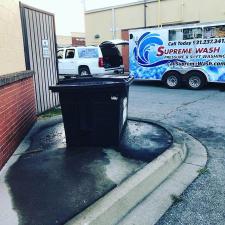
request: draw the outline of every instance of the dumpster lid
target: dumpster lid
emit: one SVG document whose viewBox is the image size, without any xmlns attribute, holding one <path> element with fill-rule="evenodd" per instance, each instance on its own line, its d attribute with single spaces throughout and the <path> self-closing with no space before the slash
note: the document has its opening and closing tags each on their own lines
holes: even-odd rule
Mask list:
<svg viewBox="0 0 225 225">
<path fill-rule="evenodd" d="M 80 78 L 74 78 L 60 81 L 57 85 L 53 86 L 51 86 L 48 88 L 54 92 L 56 92 L 70 90 L 84 90 L 91 89 L 95 90 L 96 88 L 101 89 L 109 88 L 110 87 L 114 88 L 119 87 L 123 87 L 127 86 L 131 84 L 133 80 L 133 77 L 125 76 L 122 77 L 124 78 L 112 77 L 107 77 L 107 78 L 103 76 L 104 77 Z"/>
</svg>

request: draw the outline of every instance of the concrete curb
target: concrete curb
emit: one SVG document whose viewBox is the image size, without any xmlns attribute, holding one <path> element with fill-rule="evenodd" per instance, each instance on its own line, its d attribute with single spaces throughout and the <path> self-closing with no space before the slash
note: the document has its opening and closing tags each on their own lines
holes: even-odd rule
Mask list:
<svg viewBox="0 0 225 225">
<path fill-rule="evenodd" d="M 154 225 L 169 208 L 173 203 L 172 195 L 175 196 L 180 196 L 185 189 L 199 176 L 199 169 L 204 168 L 207 162 L 207 152 L 205 147 L 197 140 L 188 134 L 182 131 L 177 128 L 171 127 L 165 124 L 161 123 L 156 123 L 166 128 L 172 134 L 178 134 L 178 136 L 182 136 L 187 150 L 187 156 L 181 165 L 172 173 L 152 192 L 141 202 L 120 221 L 117 225 L 131 225 L 129 224 L 138 225 Z"/>
<path fill-rule="evenodd" d="M 185 144 L 187 138 L 192 139 L 189 135 L 160 123 L 156 125 L 162 126 L 168 130 L 172 135 L 174 139 L 173 145 L 165 152 L 131 177 L 124 181 L 121 185 L 114 189 L 96 202 L 71 220 L 65 224 L 67 225 L 106 225 L 112 225 L 117 223 L 131 210 L 159 186 L 165 180 L 180 166 L 187 156 L 188 149 L 186 143 Z M 205 164 L 206 160 L 196 156 L 195 154 L 190 154 L 192 155 L 185 160 L 194 160 L 198 161 L 199 165 L 203 167 Z M 154 217 L 155 222 L 159 219 L 172 203 L 161 210 L 158 210 Z M 132 120 L 136 120 L 151 123 L 155 123 L 152 121 L 135 118 L 129 118 Z M 197 140 L 195 140 L 196 148 L 200 146 L 204 148 Z M 198 175 L 193 174 L 193 178 Z"/>
</svg>

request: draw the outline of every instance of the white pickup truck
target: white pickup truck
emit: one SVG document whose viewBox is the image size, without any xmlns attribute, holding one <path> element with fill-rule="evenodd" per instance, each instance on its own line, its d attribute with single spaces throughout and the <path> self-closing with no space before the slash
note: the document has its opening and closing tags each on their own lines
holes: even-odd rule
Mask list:
<svg viewBox="0 0 225 225">
<path fill-rule="evenodd" d="M 86 75 L 107 74 L 120 73 L 124 73 L 124 69 L 123 60 L 119 50 L 117 47 L 117 45 L 129 44 L 127 41 L 119 40 L 114 40 L 112 41 L 106 41 L 97 47 L 93 46 L 83 47 L 71 47 L 58 49 L 57 53 L 59 74 L 68 77 L 78 75 L 82 75 L 80 76 Z"/>
</svg>

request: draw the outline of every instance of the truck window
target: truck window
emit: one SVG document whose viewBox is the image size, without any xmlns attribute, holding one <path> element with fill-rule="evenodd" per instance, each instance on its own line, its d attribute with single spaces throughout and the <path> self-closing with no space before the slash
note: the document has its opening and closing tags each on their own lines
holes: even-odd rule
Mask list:
<svg viewBox="0 0 225 225">
<path fill-rule="evenodd" d="M 182 29 L 178 29 L 174 30 L 169 30 L 169 41 L 173 41 L 182 40 L 183 38 L 183 33 Z"/>
<path fill-rule="evenodd" d="M 204 38 L 221 38 L 225 37 L 225 25 L 221 25 L 219 26 L 209 26 L 204 28 Z"/>
<path fill-rule="evenodd" d="M 64 50 L 62 49 L 63 50 L 58 50 L 57 53 L 57 57 L 58 59 L 62 59 L 63 57 Z"/>
<path fill-rule="evenodd" d="M 183 40 L 195 39 L 198 38 L 196 39 L 202 38 L 202 32 L 203 34 L 202 28 L 187 28 L 183 29 Z"/>
<path fill-rule="evenodd" d="M 75 49 L 67 49 L 66 52 L 65 58 L 68 59 L 74 58 L 75 54 Z"/>
<path fill-rule="evenodd" d="M 79 58 L 97 58 L 99 57 L 98 53 L 98 49 L 96 48 L 79 48 L 78 50 L 78 54 Z"/>
</svg>

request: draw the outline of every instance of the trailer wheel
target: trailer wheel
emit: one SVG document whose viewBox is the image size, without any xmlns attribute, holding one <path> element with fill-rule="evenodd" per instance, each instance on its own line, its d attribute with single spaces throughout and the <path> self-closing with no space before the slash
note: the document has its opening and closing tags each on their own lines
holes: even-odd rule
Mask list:
<svg viewBox="0 0 225 225">
<path fill-rule="evenodd" d="M 187 74 L 186 85 L 189 89 L 197 90 L 201 89 L 206 85 L 206 81 L 207 81 L 205 76 L 206 75 L 199 71 L 192 71 Z"/>
<path fill-rule="evenodd" d="M 168 72 L 164 75 L 163 82 L 168 88 L 173 89 L 179 88 L 181 85 L 182 80 L 181 79 L 181 74 L 179 72 L 175 71 L 170 71 Z"/>
</svg>

